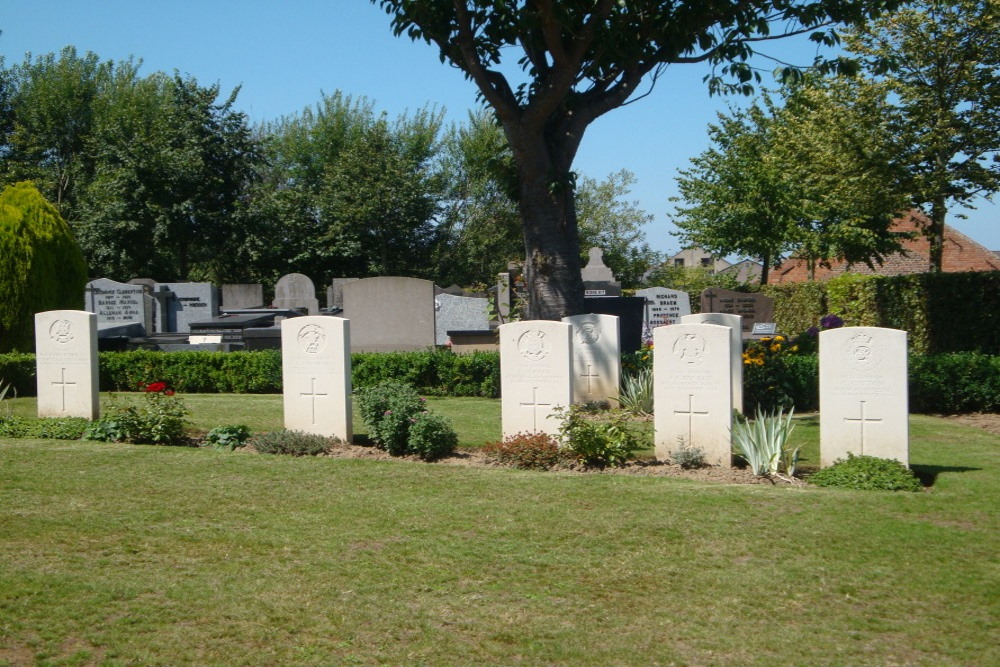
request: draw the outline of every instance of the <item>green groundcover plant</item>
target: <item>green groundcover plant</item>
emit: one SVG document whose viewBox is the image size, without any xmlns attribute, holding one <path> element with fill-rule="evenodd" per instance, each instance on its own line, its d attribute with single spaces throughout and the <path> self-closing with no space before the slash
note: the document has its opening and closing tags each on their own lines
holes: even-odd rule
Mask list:
<svg viewBox="0 0 1000 667">
<path fill-rule="evenodd" d="M 185 432 L 187 409 L 179 396 L 162 381 L 150 383 L 140 383 L 139 388 L 142 392 L 140 400 L 113 395 L 104 409 L 104 416 L 89 427 L 84 434 L 84 438 L 92 440 L 146 444 L 179 445 L 186 443 Z"/>
<path fill-rule="evenodd" d="M 820 470 L 809 477 L 807 481 L 818 486 L 865 490 L 904 491 L 916 492 L 923 489 L 921 482 L 912 471 L 898 461 L 848 453 L 847 459 L 839 459 L 831 466 Z"/>
</svg>

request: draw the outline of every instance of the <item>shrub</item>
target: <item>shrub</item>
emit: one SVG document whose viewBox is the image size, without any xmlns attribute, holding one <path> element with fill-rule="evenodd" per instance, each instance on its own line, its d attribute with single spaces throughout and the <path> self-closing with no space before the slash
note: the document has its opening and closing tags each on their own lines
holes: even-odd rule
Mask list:
<svg viewBox="0 0 1000 667">
<path fill-rule="evenodd" d="M 425 460 L 434 460 L 450 454 L 454 451 L 458 443 L 458 438 L 449 419 L 442 416 L 423 412 L 417 415 L 410 426 L 407 447 L 407 453 L 414 454 Z"/>
<path fill-rule="evenodd" d="M 701 448 L 692 445 L 684 441 L 683 437 L 679 438 L 678 448 L 671 453 L 671 459 L 674 463 L 684 469 L 692 469 L 706 466 L 705 452 Z"/>
<path fill-rule="evenodd" d="M 624 375 L 618 401 L 623 410 L 636 415 L 645 415 L 652 414 L 654 409 L 654 383 L 653 372 L 651 368 L 641 368 L 633 374 Z"/>
<path fill-rule="evenodd" d="M 599 467 L 615 467 L 623 464 L 642 446 L 636 433 L 630 425 L 625 414 L 620 412 L 610 414 L 606 422 L 586 418 L 580 407 L 575 405 L 567 409 L 556 410 L 556 416 L 562 420 L 559 431 L 562 447 L 573 455 L 584 465 Z"/>
<path fill-rule="evenodd" d="M 56 309 L 79 308 L 87 275 L 87 271 L 82 252 L 70 228 L 53 205 L 46 201 L 31 182 L 22 182 L 7 187 L 0 195 L 0 351 L 18 350 L 29 351 L 34 348 L 33 313 Z"/>
<path fill-rule="evenodd" d="M 833 465 L 818 471 L 808 478 L 809 483 L 824 487 L 836 487 L 863 490 L 908 491 L 921 491 L 923 487 L 911 470 L 898 461 L 863 455 L 857 456 L 848 452 L 848 458 L 837 460 Z"/>
<path fill-rule="evenodd" d="M 780 409 L 776 414 L 764 414 L 758 410 L 753 421 L 734 421 L 732 432 L 734 453 L 742 458 L 749 464 L 754 475 L 765 476 L 777 474 L 780 464 L 785 462 L 787 474 L 794 474 L 795 465 L 800 448 L 787 449 L 785 446 L 794 428 L 792 422 L 793 410 L 785 417 Z"/>
<path fill-rule="evenodd" d="M 567 453 L 561 450 L 557 441 L 553 436 L 543 433 L 519 433 L 498 442 L 488 443 L 481 449 L 488 458 L 499 464 L 524 469 L 547 470 L 567 460 Z"/>
<path fill-rule="evenodd" d="M 0 437 L 13 438 L 20 438 L 31 437 L 32 427 L 29 420 L 16 416 L 6 415 L 0 417 Z"/>
<path fill-rule="evenodd" d="M 111 397 L 102 418 L 88 427 L 84 435 L 86 439 L 106 441 L 172 445 L 183 444 L 185 438 L 184 429 L 187 422 L 185 418 L 188 412 L 182 401 L 163 381 L 139 385 L 143 391 L 142 399 L 138 402 L 115 396 Z"/>
<path fill-rule="evenodd" d="M 61 418 L 47 418 L 37 420 L 35 437 L 49 439 L 76 440 L 81 438 L 91 422 L 88 419 L 80 417 L 65 417 Z"/>
<path fill-rule="evenodd" d="M 410 385 L 397 381 L 387 381 L 373 387 L 364 388 L 356 392 L 359 412 L 369 430 L 369 434 L 377 446 L 395 456 L 407 454 L 410 426 L 419 414 L 425 410 L 425 402 Z"/>
<path fill-rule="evenodd" d="M 234 425 L 230 426 L 222 426 L 214 428 L 207 433 L 201 446 L 208 446 L 215 449 L 232 451 L 239 447 L 242 447 L 250 437 L 251 433 L 249 428 L 244 425 Z"/>
<path fill-rule="evenodd" d="M 1000 357 L 971 352 L 934 355 L 911 355 L 909 361 L 909 391 L 911 411 L 937 413 L 1000 412 Z"/>
<path fill-rule="evenodd" d="M 257 452 L 268 454 L 282 454 L 294 456 L 314 456 L 328 451 L 334 439 L 315 434 L 306 433 L 301 431 L 284 429 L 278 431 L 261 433 L 251 438 L 248 442 Z"/>
</svg>

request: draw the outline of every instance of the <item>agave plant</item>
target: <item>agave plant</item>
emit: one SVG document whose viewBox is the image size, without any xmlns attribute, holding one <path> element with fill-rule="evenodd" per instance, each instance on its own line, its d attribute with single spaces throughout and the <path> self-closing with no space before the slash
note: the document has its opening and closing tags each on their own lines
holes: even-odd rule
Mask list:
<svg viewBox="0 0 1000 667">
<path fill-rule="evenodd" d="M 653 374 L 652 369 L 641 369 L 633 375 L 624 376 L 618 401 L 622 409 L 637 415 L 648 415 L 653 413 Z"/>
<path fill-rule="evenodd" d="M 780 463 L 784 462 L 786 474 L 793 475 L 800 448 L 789 449 L 785 447 L 794 427 L 792 423 L 793 408 L 786 417 L 780 409 L 774 414 L 764 414 L 758 408 L 754 420 L 743 422 L 736 421 L 732 430 L 734 453 L 748 462 L 754 475 L 765 476 L 777 474 Z"/>
</svg>

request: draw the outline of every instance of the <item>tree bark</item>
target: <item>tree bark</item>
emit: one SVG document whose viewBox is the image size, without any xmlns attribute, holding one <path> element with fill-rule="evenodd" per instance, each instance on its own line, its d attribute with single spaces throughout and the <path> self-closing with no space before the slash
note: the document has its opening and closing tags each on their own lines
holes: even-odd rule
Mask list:
<svg viewBox="0 0 1000 667">
<path fill-rule="evenodd" d="M 934 273 L 940 273 L 943 269 L 943 258 L 944 230 L 947 207 L 944 196 L 935 198 L 931 205 L 930 221 L 925 230 L 925 234 L 929 241 L 929 272 Z"/>
<path fill-rule="evenodd" d="M 760 282 L 760 285 L 767 285 L 769 279 L 771 256 L 767 253 L 765 253 L 762 258 L 762 270 Z"/>
</svg>

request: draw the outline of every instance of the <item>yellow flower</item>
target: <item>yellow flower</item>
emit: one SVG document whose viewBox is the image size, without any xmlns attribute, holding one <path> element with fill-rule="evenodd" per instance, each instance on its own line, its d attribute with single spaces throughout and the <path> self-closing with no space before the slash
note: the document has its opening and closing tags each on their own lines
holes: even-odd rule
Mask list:
<svg viewBox="0 0 1000 667">
<path fill-rule="evenodd" d="M 778 342 L 782 342 L 785 340 L 783 336 L 779 335 L 777 336 L 775 336 L 774 341 Z"/>
<path fill-rule="evenodd" d="M 754 360 L 757 366 L 762 366 L 764 365 L 764 359 L 762 358 L 758 358 Z"/>
<path fill-rule="evenodd" d="M 797 352 L 799 348 L 798 347 L 797 345 L 793 345 L 790 349 L 791 352 Z"/>
<path fill-rule="evenodd" d="M 770 351 L 774 353 L 778 353 L 781 349 L 781 345 L 780 343 L 776 343 L 770 346 Z"/>
</svg>

